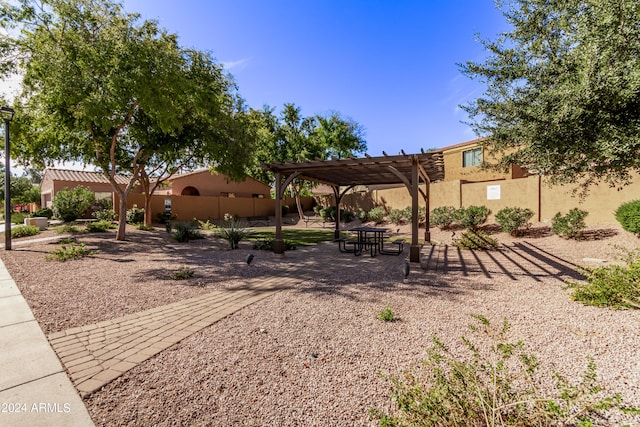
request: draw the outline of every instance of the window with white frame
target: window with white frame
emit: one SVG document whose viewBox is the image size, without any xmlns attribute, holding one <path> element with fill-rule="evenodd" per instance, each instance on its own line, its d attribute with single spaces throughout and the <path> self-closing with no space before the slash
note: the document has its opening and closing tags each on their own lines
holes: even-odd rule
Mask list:
<svg viewBox="0 0 640 427">
<path fill-rule="evenodd" d="M 463 151 L 462 156 L 462 166 L 464 167 L 479 166 L 482 162 L 482 148 L 481 147 L 470 150 Z"/>
</svg>

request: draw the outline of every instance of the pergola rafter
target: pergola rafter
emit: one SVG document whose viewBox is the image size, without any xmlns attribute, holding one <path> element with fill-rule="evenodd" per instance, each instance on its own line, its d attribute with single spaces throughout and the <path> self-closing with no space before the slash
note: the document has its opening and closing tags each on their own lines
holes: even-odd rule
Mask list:
<svg viewBox="0 0 640 427">
<path fill-rule="evenodd" d="M 410 193 L 412 201 L 412 236 L 410 258 L 411 262 L 418 262 L 420 249 L 418 241 L 418 195 L 423 195 L 427 208 L 425 242 L 430 241 L 429 224 L 429 183 L 444 179 L 444 165 L 442 152 L 438 151 L 416 154 L 405 154 L 403 150 L 401 155 L 373 157 L 367 155 L 363 158 L 353 158 L 322 160 L 306 160 L 299 162 L 278 162 L 261 165 L 266 169 L 272 171 L 276 178 L 276 206 L 280 207 L 284 192 L 293 179 L 303 179 L 329 185 L 333 190 L 337 208 L 336 237 L 339 237 L 339 222 L 340 202 L 347 191 L 357 185 L 404 184 Z M 282 238 L 282 218 L 281 209 L 276 208 L 276 235 L 274 249 L 276 253 L 284 253 L 284 242 Z M 424 189 L 420 188 L 422 184 L 426 185 Z M 341 192 L 341 187 L 346 187 Z"/>
</svg>

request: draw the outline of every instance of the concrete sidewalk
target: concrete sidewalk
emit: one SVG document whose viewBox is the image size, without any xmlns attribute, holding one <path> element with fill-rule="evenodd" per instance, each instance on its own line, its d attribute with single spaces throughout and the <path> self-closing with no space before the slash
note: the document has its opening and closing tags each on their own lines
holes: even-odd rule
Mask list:
<svg viewBox="0 0 640 427">
<path fill-rule="evenodd" d="M 90 426 L 94 425 L 84 404 L 65 372 L 56 354 L 51 347 L 25 300 L 0 259 L 0 373 L 0 425 L 16 427 L 49 426 Z"/>
</svg>

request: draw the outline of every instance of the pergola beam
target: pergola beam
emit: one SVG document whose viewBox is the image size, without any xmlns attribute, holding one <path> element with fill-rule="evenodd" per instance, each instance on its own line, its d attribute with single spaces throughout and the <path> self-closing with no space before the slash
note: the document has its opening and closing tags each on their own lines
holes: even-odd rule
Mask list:
<svg viewBox="0 0 640 427">
<path fill-rule="evenodd" d="M 339 213 L 341 200 L 348 191 L 357 185 L 405 184 L 410 194 L 412 210 L 412 225 L 410 258 L 411 262 L 419 262 L 420 247 L 418 238 L 419 218 L 419 194 L 424 198 L 427 208 L 426 226 L 429 227 L 429 186 L 431 182 L 444 179 L 444 168 L 443 153 L 438 151 L 416 154 L 405 154 L 403 150 L 401 155 L 376 157 L 366 155 L 362 158 L 352 158 L 324 160 L 319 159 L 296 162 L 277 162 L 270 164 L 262 164 L 263 168 L 272 171 L 276 177 L 276 241 L 273 248 L 276 253 L 284 253 L 284 243 L 281 232 L 282 218 L 280 206 L 286 188 L 295 178 L 308 180 L 329 185 L 333 190 L 337 208 L 336 237 L 339 237 L 340 217 Z M 428 228 L 425 233 L 425 242 L 429 243 L 430 236 Z M 425 189 L 420 188 L 421 181 L 425 183 Z M 346 188 L 340 192 L 341 187 Z"/>
</svg>

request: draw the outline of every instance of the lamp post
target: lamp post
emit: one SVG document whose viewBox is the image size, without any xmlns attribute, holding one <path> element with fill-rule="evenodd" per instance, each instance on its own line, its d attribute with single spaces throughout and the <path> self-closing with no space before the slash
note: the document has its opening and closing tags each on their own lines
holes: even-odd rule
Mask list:
<svg viewBox="0 0 640 427">
<path fill-rule="evenodd" d="M 10 144 L 9 125 L 14 116 L 15 112 L 11 107 L 4 106 L 0 108 L 0 112 L 4 121 L 5 133 L 5 197 L 4 206 L 5 228 L 5 250 L 11 250 L 11 205 L 10 201 L 11 197 L 10 184 Z"/>
</svg>

